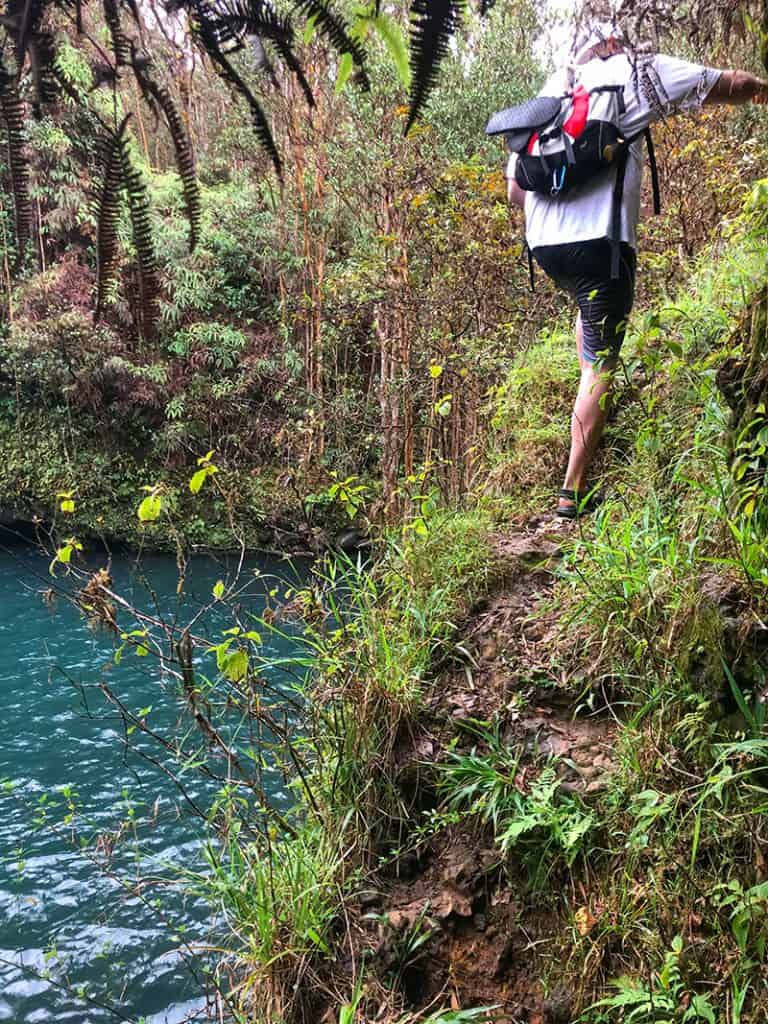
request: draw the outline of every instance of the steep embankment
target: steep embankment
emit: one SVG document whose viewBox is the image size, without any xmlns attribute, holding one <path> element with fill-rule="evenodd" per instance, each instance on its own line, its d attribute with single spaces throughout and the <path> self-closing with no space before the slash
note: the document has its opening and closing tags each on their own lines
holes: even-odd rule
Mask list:
<svg viewBox="0 0 768 1024">
<path fill-rule="evenodd" d="M 321 684 L 318 699 L 355 704 L 354 769 L 337 754 L 325 812 L 361 855 L 358 871 L 346 869 L 346 906 L 335 935 L 335 999 L 364 1020 L 421 1020 L 441 1006 L 454 1008 L 429 1020 L 477 1020 L 469 1008 L 486 1006 L 496 1024 L 607 1024 L 614 1021 L 762 1022 L 768 1006 L 762 958 L 768 933 L 766 671 L 768 660 L 768 512 L 765 484 L 765 409 L 735 436 L 728 430 L 733 415 L 718 387 L 718 370 L 728 358 L 749 364 L 749 337 L 742 329 L 765 273 L 765 241 L 744 228 L 702 260 L 689 290 L 674 303 L 637 320 L 623 392 L 607 436 L 603 472 L 608 496 L 594 519 L 564 526 L 550 514 L 502 528 L 476 513 L 437 517 L 428 536 L 390 551 L 378 573 L 376 601 L 362 609 L 352 648 L 343 628 L 331 642 L 357 694 Z M 351 772 L 346 797 L 335 781 Z M 300 998 L 294 1015 L 310 1019 Z"/>
</svg>

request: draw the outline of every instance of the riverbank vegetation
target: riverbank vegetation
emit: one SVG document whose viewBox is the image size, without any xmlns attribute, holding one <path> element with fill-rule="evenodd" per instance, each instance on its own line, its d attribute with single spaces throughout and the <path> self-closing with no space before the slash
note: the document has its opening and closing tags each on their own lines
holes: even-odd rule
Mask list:
<svg viewBox="0 0 768 1024">
<path fill-rule="evenodd" d="M 104 681 L 101 691 L 125 724 L 125 742 L 154 744 L 180 786 L 193 767 L 220 785 L 215 802 L 196 811 L 204 824 L 206 866 L 184 870 L 185 885 L 213 907 L 215 958 L 207 976 L 216 1010 L 240 1021 L 561 1024 L 756 1024 L 766 1018 L 766 620 L 768 597 L 766 350 L 766 117 L 752 108 L 672 121 L 655 132 L 665 198 L 663 215 L 644 223 L 639 292 L 598 471 L 605 494 L 596 515 L 568 528 L 549 514 L 565 457 L 576 373 L 569 313 L 541 275 L 530 293 L 519 218 L 507 208 L 498 149 L 481 138 L 486 115 L 532 93 L 543 78 L 542 15 L 535 5 L 498 4 L 483 18 L 473 12 L 442 62 L 440 82 L 406 136 L 418 66 L 407 61 L 405 11 L 344 8 L 367 52 L 368 89 L 315 23 L 291 39 L 303 71 L 269 62 L 253 39 L 229 60 L 268 120 L 273 148 L 231 101 L 228 84 L 159 21 L 147 20 L 131 45 L 131 20 L 84 6 L 82 34 L 64 9 L 48 12 L 60 94 L 17 132 L 13 103 L 36 108 L 35 78 L 3 65 L 3 125 L 10 156 L 0 168 L 4 248 L 0 366 L 0 511 L 5 522 L 35 521 L 51 544 L 51 573 L 73 584 L 82 612 L 115 635 L 115 659 L 150 656 L 170 681 L 181 715 L 178 734 L 155 733 L 150 710 L 129 708 Z M 229 618 L 216 635 L 199 635 L 200 610 L 186 623 L 141 611 L 80 555 L 97 536 L 176 551 L 182 592 L 189 549 L 276 546 L 319 553 L 309 585 L 275 586 L 265 613 L 251 617 L 242 574 L 220 580 L 207 602 Z M 751 10 L 724 28 L 709 9 L 707 32 L 671 35 L 665 5 L 655 5 L 663 46 L 719 64 L 757 66 L 761 29 Z M 301 633 L 303 655 L 285 662 L 270 654 L 269 635 Z M 355 526 L 364 555 L 324 554 L 343 525 Z M 289 807 L 269 796 L 265 772 L 290 779 Z"/>
</svg>

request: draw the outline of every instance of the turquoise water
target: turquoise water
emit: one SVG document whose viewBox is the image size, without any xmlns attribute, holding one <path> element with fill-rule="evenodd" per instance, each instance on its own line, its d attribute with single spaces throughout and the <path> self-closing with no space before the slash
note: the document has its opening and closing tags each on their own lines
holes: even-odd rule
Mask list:
<svg viewBox="0 0 768 1024">
<path fill-rule="evenodd" d="M 117 667 L 109 667 L 115 646 L 111 634 L 88 624 L 73 606 L 61 598 L 50 600 L 48 561 L 28 546 L 0 547 L 0 693 L 0 780 L 14 781 L 0 792 L 0 1020 L 23 1024 L 62 1022 L 82 1024 L 119 1020 L 165 1024 L 206 1018 L 202 979 L 205 957 L 199 946 L 217 937 L 209 908 L 183 896 L 174 865 L 200 869 L 203 827 L 164 771 L 125 749 L 122 724 L 97 688 L 104 678 L 133 711 L 152 705 L 152 725 L 163 730 L 189 726 L 174 683 L 163 680 L 153 659 L 126 655 Z M 182 604 L 176 596 L 177 572 L 172 558 L 144 557 L 140 573 L 130 556 L 113 556 L 111 569 L 116 591 L 132 594 L 135 603 L 162 616 L 187 615 L 209 599 L 213 585 L 233 568 L 209 557 L 194 560 Z M 275 580 L 252 572 L 253 562 L 245 568 L 249 586 L 240 599 L 242 614 L 259 613 Z M 190 773 L 183 778 L 189 794 L 201 807 L 209 807 L 218 786 Z M 288 802 L 281 775 L 267 771 L 264 783 L 279 805 Z M 263 562 L 256 569 L 295 581 L 297 572 L 285 563 Z M 292 654 L 298 641 L 270 640 L 278 655 Z M 129 826 L 113 845 L 118 825 L 136 820 L 135 836 Z M 76 810 L 68 821 L 65 793 L 69 791 Z M 198 634 L 223 624 L 198 622 Z"/>
</svg>

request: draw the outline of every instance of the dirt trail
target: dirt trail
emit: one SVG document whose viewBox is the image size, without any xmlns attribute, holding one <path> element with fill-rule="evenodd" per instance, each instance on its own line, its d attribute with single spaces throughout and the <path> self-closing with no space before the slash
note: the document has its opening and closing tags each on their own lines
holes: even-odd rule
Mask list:
<svg viewBox="0 0 768 1024">
<path fill-rule="evenodd" d="M 589 800 L 613 770 L 616 724 L 610 713 L 590 714 L 580 696 L 578 651 L 571 652 L 569 670 L 558 668 L 553 653 L 563 647 L 561 622 L 553 598 L 553 573 L 568 527 L 552 517 L 532 521 L 524 530 L 495 536 L 494 546 L 503 566 L 503 584 L 492 596 L 473 609 L 458 631 L 467 662 L 449 667 L 437 677 L 416 732 L 399 753 L 400 783 L 407 797 L 426 810 L 436 802 L 423 766 L 441 760 L 449 743 L 468 752 L 478 741 L 472 730 L 475 722 L 497 722 L 504 744 L 521 759 L 517 777 L 522 792 L 548 758 L 555 757 L 562 788 Z M 425 1007 L 430 1001 L 462 1007 L 497 1005 L 496 1024 L 570 1024 L 573 1000 L 566 990 L 545 994 L 539 979 L 552 971 L 541 952 L 555 936 L 567 935 L 567 925 L 543 899 L 522 901 L 513 878 L 517 866 L 503 861 L 488 832 L 462 824 L 449 826 L 415 851 L 404 855 L 380 882 L 379 891 L 366 897 L 367 920 L 360 919 L 361 940 L 384 977 L 397 973 L 406 999 L 415 1007 Z M 429 929 L 432 937 L 403 965 L 409 941 Z"/>
</svg>

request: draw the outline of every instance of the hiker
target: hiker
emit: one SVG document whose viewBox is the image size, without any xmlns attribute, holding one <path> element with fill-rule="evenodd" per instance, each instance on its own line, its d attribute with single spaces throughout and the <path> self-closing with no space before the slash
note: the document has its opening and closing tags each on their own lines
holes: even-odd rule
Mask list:
<svg viewBox="0 0 768 1024">
<path fill-rule="evenodd" d="M 622 193 L 616 182 L 621 173 L 610 166 L 561 195 L 523 190 L 514 178 L 518 153 L 512 153 L 507 170 L 509 202 L 525 208 L 526 242 L 537 263 L 556 283 L 574 296 L 579 310 L 576 325 L 576 347 L 582 374 L 572 416 L 570 457 L 556 512 L 563 518 L 574 519 L 591 505 L 585 500 L 588 470 L 604 429 L 612 379 L 633 302 L 636 265 L 636 229 L 639 218 L 643 159 L 643 132 L 653 122 L 681 112 L 699 111 L 703 105 L 768 102 L 768 83 L 740 70 L 717 70 L 663 55 L 631 58 L 620 30 L 608 22 L 593 27 L 574 51 L 573 63 L 552 76 L 539 95 L 543 97 L 564 96 L 579 82 L 587 93 L 621 91 L 618 128 L 627 141 Z M 552 193 L 557 192 L 557 172 Z"/>
</svg>

